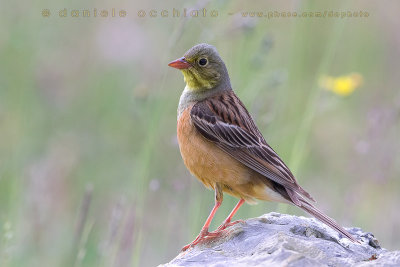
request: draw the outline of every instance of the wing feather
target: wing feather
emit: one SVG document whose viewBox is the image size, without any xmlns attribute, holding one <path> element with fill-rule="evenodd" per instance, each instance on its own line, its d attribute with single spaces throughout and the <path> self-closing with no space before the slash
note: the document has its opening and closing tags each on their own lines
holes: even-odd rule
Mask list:
<svg viewBox="0 0 400 267">
<path fill-rule="evenodd" d="M 288 194 L 294 202 L 299 202 L 293 194 L 298 194 L 313 200 L 313 198 L 303 189 L 298 185 L 293 175 L 289 169 L 276 153 L 266 142 L 262 135 L 259 131 L 250 115 L 242 103 L 232 91 L 195 103 L 191 110 L 191 118 L 196 128 L 204 137 L 213 142 L 228 154 L 250 168 L 271 180 L 287 188 L 288 191 L 294 191 Z"/>
</svg>

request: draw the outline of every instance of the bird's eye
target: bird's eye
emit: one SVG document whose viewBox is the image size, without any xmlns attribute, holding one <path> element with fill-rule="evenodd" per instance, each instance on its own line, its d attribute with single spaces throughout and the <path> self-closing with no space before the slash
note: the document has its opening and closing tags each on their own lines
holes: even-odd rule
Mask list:
<svg viewBox="0 0 400 267">
<path fill-rule="evenodd" d="M 208 62 L 206 58 L 201 58 L 198 62 L 200 66 L 205 66 Z"/>
</svg>

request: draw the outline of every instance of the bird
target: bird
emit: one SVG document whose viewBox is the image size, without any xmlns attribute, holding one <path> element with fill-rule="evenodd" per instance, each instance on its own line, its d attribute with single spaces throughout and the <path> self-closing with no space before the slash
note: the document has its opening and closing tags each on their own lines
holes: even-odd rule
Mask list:
<svg viewBox="0 0 400 267">
<path fill-rule="evenodd" d="M 183 74 L 186 85 L 180 97 L 177 112 L 177 135 L 181 156 L 188 170 L 208 188 L 215 191 L 215 204 L 201 230 L 195 240 L 182 248 L 182 252 L 195 246 L 210 237 L 214 237 L 227 228 L 242 221 L 232 221 L 233 216 L 244 203 L 255 204 L 257 200 L 284 203 L 296 206 L 315 217 L 352 241 L 358 243 L 356 238 L 315 206 L 313 197 L 298 184 L 295 177 L 284 162 L 266 141 L 244 104 L 233 91 L 226 66 L 215 47 L 204 42 L 191 47 L 182 57 L 170 62 L 169 66 L 180 70 Z M 209 227 L 215 214 L 222 203 L 224 192 L 239 199 L 237 205 L 216 231 L 210 232 Z"/>
</svg>

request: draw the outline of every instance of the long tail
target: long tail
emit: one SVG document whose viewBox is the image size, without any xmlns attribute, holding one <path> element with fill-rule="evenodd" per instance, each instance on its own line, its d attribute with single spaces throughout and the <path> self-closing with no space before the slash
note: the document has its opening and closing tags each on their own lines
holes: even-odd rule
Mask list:
<svg viewBox="0 0 400 267">
<path fill-rule="evenodd" d="M 295 205 L 299 207 L 324 223 L 329 226 L 333 229 L 342 234 L 352 241 L 356 243 L 360 243 L 356 238 L 352 236 L 349 232 L 339 225 L 331 218 L 326 215 L 310 203 L 302 198 L 298 198 L 300 205 L 299 205 L 295 203 Z"/>
<path fill-rule="evenodd" d="M 300 193 L 292 190 L 276 183 L 274 185 L 274 189 L 280 193 L 288 202 L 302 209 L 336 231 L 342 234 L 346 237 L 353 242 L 361 244 L 361 243 L 346 230 L 338 224 L 331 218 L 326 215 L 318 209 L 311 203 L 306 198 L 312 200 L 314 199 L 310 198 L 308 193 L 304 196 Z"/>
</svg>

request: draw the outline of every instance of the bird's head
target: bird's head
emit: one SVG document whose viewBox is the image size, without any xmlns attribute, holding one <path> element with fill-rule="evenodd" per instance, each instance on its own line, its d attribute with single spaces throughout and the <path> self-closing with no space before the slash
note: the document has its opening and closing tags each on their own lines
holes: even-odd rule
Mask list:
<svg viewBox="0 0 400 267">
<path fill-rule="evenodd" d="M 216 88 L 221 85 L 230 86 L 228 73 L 224 63 L 218 53 L 215 47 L 208 44 L 202 43 L 193 47 L 186 52 L 183 57 L 169 63 L 168 65 L 182 71 L 188 89 L 195 91 L 204 91 Z"/>
</svg>

